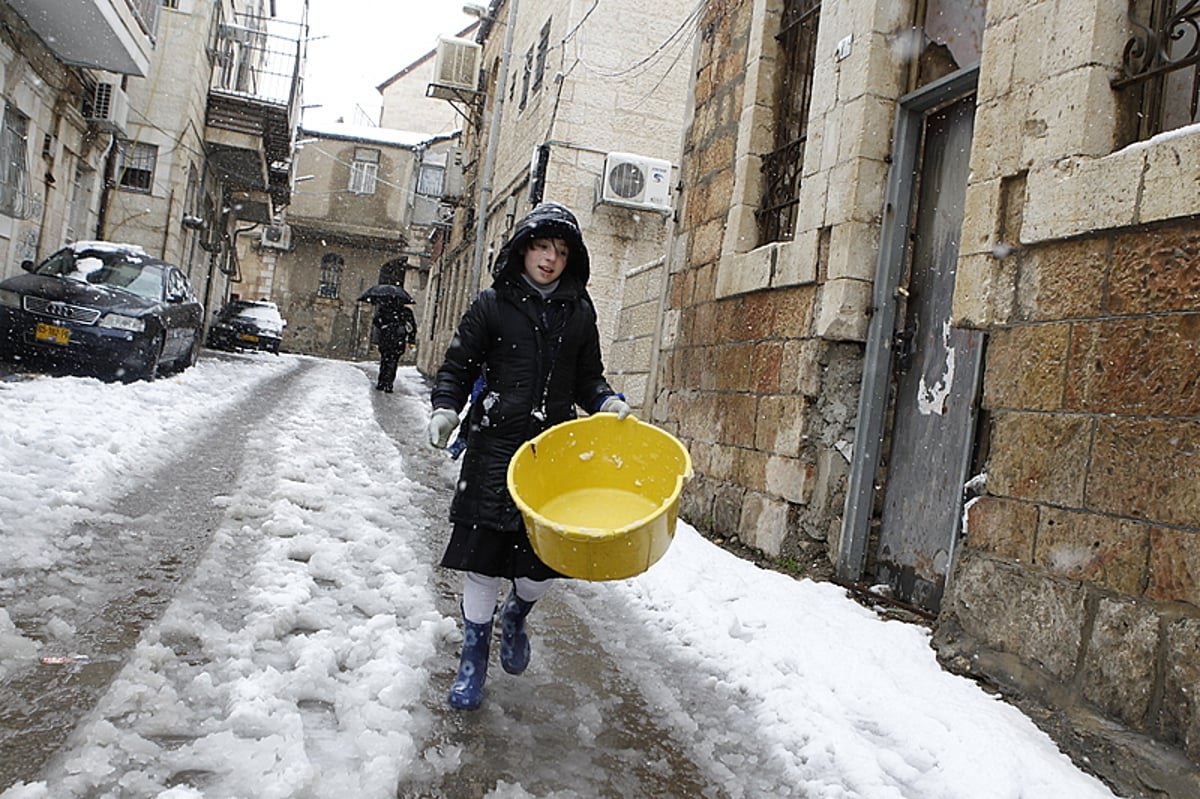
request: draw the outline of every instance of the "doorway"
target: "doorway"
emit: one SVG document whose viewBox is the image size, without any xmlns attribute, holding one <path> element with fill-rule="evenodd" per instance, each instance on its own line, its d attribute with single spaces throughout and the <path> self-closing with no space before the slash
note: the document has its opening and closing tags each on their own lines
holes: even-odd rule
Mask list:
<svg viewBox="0 0 1200 799">
<path fill-rule="evenodd" d="M 937 613 L 950 575 L 956 542 L 960 534 L 964 488 L 973 450 L 984 334 L 950 324 L 973 132 L 976 70 L 954 74 L 901 100 L 871 326 L 868 336 L 856 442 L 838 565 L 839 577 L 859 581 L 870 559 L 873 582 L 888 584 L 895 598 Z"/>
</svg>

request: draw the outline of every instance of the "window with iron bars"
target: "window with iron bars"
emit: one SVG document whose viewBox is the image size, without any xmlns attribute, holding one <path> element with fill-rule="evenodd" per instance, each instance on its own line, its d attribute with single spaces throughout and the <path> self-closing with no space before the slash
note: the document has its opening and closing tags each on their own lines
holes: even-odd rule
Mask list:
<svg viewBox="0 0 1200 799">
<path fill-rule="evenodd" d="M 10 103 L 5 103 L 0 131 L 0 214 L 23 219 L 27 213 L 29 180 L 28 155 L 28 141 L 29 118 L 18 110 Z"/>
<path fill-rule="evenodd" d="M 152 193 L 156 167 L 158 150 L 157 146 L 135 141 L 119 140 L 117 172 L 119 187 L 124 190 L 143 193 Z"/>
<path fill-rule="evenodd" d="M 780 30 L 776 37 L 779 47 L 779 55 L 776 68 L 776 105 L 774 150 L 762 158 L 763 194 L 757 216 L 760 245 L 773 242 L 790 241 L 793 235 L 805 151 L 821 0 L 785 0 Z"/>
<path fill-rule="evenodd" d="M 1112 82 L 1113 88 L 1120 91 L 1125 102 L 1126 120 L 1118 137 L 1122 145 L 1141 140 L 1200 121 L 1200 0 L 1131 0 L 1130 20 L 1134 33 L 1125 46 L 1120 73 Z"/>
<path fill-rule="evenodd" d="M 340 292 L 340 281 L 345 262 L 343 256 L 337 253 L 327 253 L 322 258 L 317 296 L 321 298 L 332 299 L 338 299 Z"/>
</svg>

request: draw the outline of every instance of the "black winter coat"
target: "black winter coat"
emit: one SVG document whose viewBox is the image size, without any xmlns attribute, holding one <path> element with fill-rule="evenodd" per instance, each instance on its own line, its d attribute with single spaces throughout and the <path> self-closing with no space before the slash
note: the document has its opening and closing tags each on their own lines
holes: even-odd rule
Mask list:
<svg viewBox="0 0 1200 799">
<path fill-rule="evenodd" d="M 507 466 L 520 444 L 555 424 L 576 418 L 576 405 L 592 413 L 613 391 L 605 379 L 594 307 L 585 289 L 591 263 L 574 218 L 564 207 L 547 203 L 525 218 L 497 260 L 493 285 L 480 293 L 463 317 L 435 379 L 431 397 L 433 407 L 462 411 L 477 377 L 482 373 L 486 387 L 467 415 L 468 437 L 458 484 L 449 515 L 453 522 L 509 531 L 522 530 L 522 520 L 507 488 Z M 523 278 L 523 245 L 534 237 L 566 238 L 570 248 L 568 263 L 554 293 L 546 299 Z"/>
<path fill-rule="evenodd" d="M 377 335 L 377 342 L 381 351 L 403 349 L 405 344 L 415 344 L 417 330 L 413 312 L 406 304 L 394 303 L 382 303 L 377 306 L 372 322 Z"/>
</svg>

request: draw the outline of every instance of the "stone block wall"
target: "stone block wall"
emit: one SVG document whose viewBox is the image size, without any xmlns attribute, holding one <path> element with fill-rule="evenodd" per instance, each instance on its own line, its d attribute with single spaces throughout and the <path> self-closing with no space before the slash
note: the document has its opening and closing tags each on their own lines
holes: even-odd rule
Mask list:
<svg viewBox="0 0 1200 799">
<path fill-rule="evenodd" d="M 1027 247 L 1011 256 L 1021 296 L 1009 323 L 991 330 L 984 381 L 984 405 L 991 418 L 986 494 L 969 505 L 963 549 L 936 644 L 947 653 L 961 650 L 961 638 L 971 638 L 977 647 L 1014 655 L 1028 671 L 1021 687 L 1028 692 L 1041 680 L 1056 683 L 1068 696 L 1058 704 L 1085 708 L 1185 754 L 1200 765 L 1200 667 L 1196 658 L 1200 613 L 1200 234 L 1191 219 Z"/>
<path fill-rule="evenodd" d="M 680 175 L 684 189 L 676 231 L 663 340 L 656 377 L 654 421 L 674 429 L 690 448 L 698 477 L 689 486 L 682 513 L 689 522 L 716 535 L 732 537 L 771 556 L 794 558 L 823 550 L 840 529 L 862 365 L 862 358 L 887 142 L 867 132 L 892 123 L 881 103 L 865 100 L 888 87 L 865 88 L 873 79 L 875 36 L 866 37 L 853 63 L 821 58 L 795 236 L 758 247 L 755 211 L 761 199 L 761 155 L 771 150 L 777 87 L 775 42 L 782 6 L 777 0 L 734 0 L 710 3 L 701 22 L 695 69 L 694 110 Z M 818 51 L 833 52 L 832 37 L 849 18 L 846 7 L 828 6 L 832 24 L 820 26 Z M 856 99 L 838 106 L 833 86 Z"/>
<path fill-rule="evenodd" d="M 1200 158 L 1200 136 L 1193 126 L 1121 147 L 1122 96 L 1111 84 L 1134 29 L 1124 0 L 989 4 L 979 84 L 971 172 L 954 304 L 955 323 L 989 330 L 983 387 L 988 459 L 986 492 L 967 507 L 964 534 L 934 643 L 944 661 L 1031 699 L 1065 722 L 1059 741 L 1081 743 L 1091 766 L 1127 796 L 1185 797 L 1200 796 L 1200 689 L 1195 632 L 1200 623 L 1200 268 Z"/>
</svg>

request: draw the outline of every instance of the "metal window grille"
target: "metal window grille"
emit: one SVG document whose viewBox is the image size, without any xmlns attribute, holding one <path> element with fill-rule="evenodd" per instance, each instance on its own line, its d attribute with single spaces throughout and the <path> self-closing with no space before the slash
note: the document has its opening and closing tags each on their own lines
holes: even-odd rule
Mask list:
<svg viewBox="0 0 1200 799">
<path fill-rule="evenodd" d="M 344 260 L 342 256 L 336 253 L 329 253 L 322 257 L 320 272 L 320 280 L 317 293 L 318 298 L 337 299 L 340 293 L 340 281 L 344 265 Z"/>
<path fill-rule="evenodd" d="M 1130 20 L 1135 32 L 1125 46 L 1120 74 L 1112 82 L 1113 88 L 1121 91 L 1126 100 L 1132 121 L 1126 139 L 1133 141 L 1141 140 L 1200 121 L 1200 0 L 1144 0 L 1132 4 Z"/>
<path fill-rule="evenodd" d="M 350 176 L 349 191 L 356 194 L 374 194 L 376 189 L 380 151 L 372 148 L 356 148 Z"/>
<path fill-rule="evenodd" d="M 3 128 L 0 132 L 0 213 L 17 218 L 24 218 L 27 209 L 29 172 L 28 167 L 28 118 L 14 107 L 10 102 L 5 104 L 3 119 Z"/>
<path fill-rule="evenodd" d="M 793 233 L 803 165 L 820 15 L 820 0 L 786 0 L 781 20 L 781 28 L 776 37 L 779 47 L 779 54 L 776 70 L 776 106 L 774 150 L 762 157 L 763 195 L 757 215 L 760 244 L 791 240 Z"/>
<path fill-rule="evenodd" d="M 122 189 L 143 193 L 151 193 L 157 161 L 157 146 L 138 142 L 123 140 L 118 143 L 118 163 L 117 167 L 118 183 Z"/>
</svg>

